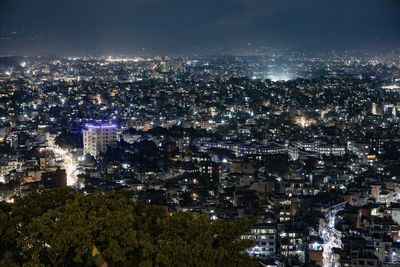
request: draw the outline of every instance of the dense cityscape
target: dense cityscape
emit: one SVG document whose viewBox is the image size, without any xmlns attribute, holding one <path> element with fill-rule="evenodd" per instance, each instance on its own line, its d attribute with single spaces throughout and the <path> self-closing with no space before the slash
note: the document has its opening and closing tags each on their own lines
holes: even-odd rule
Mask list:
<svg viewBox="0 0 400 267">
<path fill-rule="evenodd" d="M 399 136 L 400 88 L 400 58 L 397 54 L 389 57 L 360 58 L 332 55 L 325 58 L 293 54 L 289 56 L 159 57 L 86 57 L 64 58 L 20 57 L 3 58 L 1 73 L 1 199 L 12 203 L 15 197 L 24 197 L 40 189 L 67 186 L 86 195 L 104 192 L 128 190 L 136 201 L 164 207 L 170 214 L 184 212 L 196 214 L 207 214 L 210 221 L 220 220 L 233 221 L 245 218 L 255 219 L 251 227 L 239 237 L 254 242 L 245 252 L 265 266 L 396 266 L 400 263 L 399 225 L 400 221 L 400 140 Z"/>
<path fill-rule="evenodd" d="M 400 267 L 400 4 L 398 0 L 93 0 L 0 0 L 0 267 Z"/>
</svg>

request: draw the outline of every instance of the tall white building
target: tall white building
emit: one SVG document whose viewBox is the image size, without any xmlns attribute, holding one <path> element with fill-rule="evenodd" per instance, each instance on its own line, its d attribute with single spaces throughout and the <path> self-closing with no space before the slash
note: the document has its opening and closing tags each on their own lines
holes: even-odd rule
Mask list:
<svg viewBox="0 0 400 267">
<path fill-rule="evenodd" d="M 117 126 L 113 124 L 85 124 L 83 131 L 84 155 L 88 154 L 92 155 L 96 157 L 101 153 L 106 152 L 108 146 L 112 147 L 116 145 L 117 137 Z"/>
</svg>

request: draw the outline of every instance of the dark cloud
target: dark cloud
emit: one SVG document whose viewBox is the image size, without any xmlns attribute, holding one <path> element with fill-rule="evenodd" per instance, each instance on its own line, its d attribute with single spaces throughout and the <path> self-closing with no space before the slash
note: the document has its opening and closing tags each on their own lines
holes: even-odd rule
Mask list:
<svg viewBox="0 0 400 267">
<path fill-rule="evenodd" d="M 82 50 L 93 52 L 127 53 L 141 51 L 142 47 L 150 51 L 161 52 L 189 52 L 194 49 L 205 52 L 215 52 L 217 48 L 238 49 L 249 43 L 266 46 L 281 46 L 309 50 L 384 47 L 400 47 L 400 5 L 398 0 L 223 0 L 67 0 L 0 0 L 0 27 L 10 29 L 24 29 L 30 31 L 40 31 L 54 37 L 53 44 L 61 49 Z"/>
</svg>

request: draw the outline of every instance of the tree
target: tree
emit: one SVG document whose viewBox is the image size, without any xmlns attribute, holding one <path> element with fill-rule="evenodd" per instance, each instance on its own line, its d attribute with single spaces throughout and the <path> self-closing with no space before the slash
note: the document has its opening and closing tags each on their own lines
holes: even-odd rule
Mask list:
<svg viewBox="0 0 400 267">
<path fill-rule="evenodd" d="M 19 265 L 14 261 L 12 253 L 8 252 L 0 256 L 0 266 L 13 267 L 18 267 Z"/>
<path fill-rule="evenodd" d="M 86 166 L 95 166 L 97 163 L 96 159 L 93 155 L 87 154 L 84 156 L 84 160 L 83 164 Z"/>
<path fill-rule="evenodd" d="M 70 189 L 55 189 L 53 190 L 44 190 L 31 193 L 28 198 L 21 198 L 17 197 L 14 204 L 1 203 L 0 208 L 0 260 L 0 266 L 11 266 L 15 263 L 22 264 L 21 257 L 21 251 L 16 241 L 21 236 L 26 236 L 26 226 L 35 218 L 42 215 L 49 210 L 65 203 L 68 198 L 72 197 Z"/>
<path fill-rule="evenodd" d="M 68 149 L 79 148 L 83 147 L 83 141 L 82 134 L 76 134 L 63 130 L 60 135 L 58 135 L 55 139 L 55 143 L 61 147 L 64 148 Z"/>
<path fill-rule="evenodd" d="M 12 258 L 12 254 L 13 253 L 9 252 L 15 250 L 15 242 L 12 241 L 14 241 L 17 234 L 16 231 L 15 225 L 13 225 L 9 213 L 4 210 L 0 209 L 0 245 L 1 243 L 0 250 L 0 259 L 8 258 Z M 0 265 L 0 266 L 4 266 L 5 265 Z"/>
<path fill-rule="evenodd" d="M 39 190 L 31 193 L 26 197 L 19 197 L 15 198 L 15 202 L 13 206 L 12 215 L 13 220 L 22 228 L 25 226 L 35 218 L 41 216 L 49 210 L 54 209 L 58 207 L 63 206 L 66 202 L 74 197 L 74 193 L 71 189 L 63 187 L 64 188 L 47 189 L 43 190 Z"/>
<path fill-rule="evenodd" d="M 281 156 L 277 156 L 269 158 L 265 163 L 265 167 L 270 173 L 275 174 L 281 176 L 286 176 L 290 173 L 291 169 L 291 164 L 289 160 L 289 157 L 285 155 L 279 155 Z"/>
<path fill-rule="evenodd" d="M 247 220 L 231 222 L 227 222 L 220 220 L 210 222 L 207 215 L 194 215 L 187 213 L 177 213 L 171 216 L 167 216 L 164 209 L 160 207 L 134 202 L 131 194 L 124 192 L 96 193 L 87 197 L 79 193 L 65 192 L 65 197 L 61 197 L 60 189 L 54 191 L 48 190 L 34 193 L 16 201 L 10 215 L 6 212 L 0 213 L 1 218 L 8 226 L 4 227 L 0 224 L 2 237 L 3 229 L 11 229 L 8 222 L 16 223 L 15 227 L 18 231 L 13 232 L 17 242 L 11 253 L 12 257 L 7 256 L 7 262 L 13 263 L 16 255 L 24 255 L 22 264 L 26 266 L 93 266 L 94 260 L 92 253 L 94 247 L 110 266 L 250 266 L 254 263 L 243 251 L 252 244 L 247 241 L 241 240 L 240 235 L 249 229 L 253 222 Z M 38 205 L 45 195 L 47 199 L 42 206 Z M 9 255 L 7 251 L 2 251 L 3 255 Z M 22 213 L 27 212 L 26 218 Z"/>
<path fill-rule="evenodd" d="M 0 240 L 2 245 L 0 250 L 1 264 L 11 266 L 93 266 L 95 259 L 92 254 L 95 248 L 110 266 L 252 266 L 254 262 L 242 251 L 251 245 L 248 241 L 241 240 L 239 236 L 250 229 L 252 221 L 244 220 L 229 222 L 219 220 L 211 222 L 207 215 L 194 215 L 187 213 L 178 213 L 168 216 L 164 208 L 135 202 L 131 192 L 127 191 L 104 193 L 98 192 L 89 196 L 72 192 L 67 189 L 53 189 L 34 192 L 24 198 L 17 198 L 14 204 L 0 205 Z"/>
<path fill-rule="evenodd" d="M 248 257 L 240 253 L 252 245 L 247 241 L 243 241 L 238 238 L 243 232 L 251 226 L 251 221 L 244 221 L 227 223 L 223 221 L 217 221 L 212 224 L 208 222 L 209 219 L 207 215 L 193 216 L 187 213 L 180 213 L 167 219 L 162 222 L 163 230 L 157 242 L 158 252 L 156 256 L 156 264 L 162 266 L 250 266 L 254 263 Z"/>
</svg>

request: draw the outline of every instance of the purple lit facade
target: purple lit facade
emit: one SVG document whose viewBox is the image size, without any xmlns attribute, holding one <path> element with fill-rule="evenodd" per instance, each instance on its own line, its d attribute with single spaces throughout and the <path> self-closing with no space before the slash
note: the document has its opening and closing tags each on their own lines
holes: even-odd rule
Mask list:
<svg viewBox="0 0 400 267">
<path fill-rule="evenodd" d="M 99 124 L 88 123 L 84 124 L 84 127 L 88 129 L 93 129 L 110 128 L 117 128 L 117 125 L 115 124 Z"/>
</svg>

